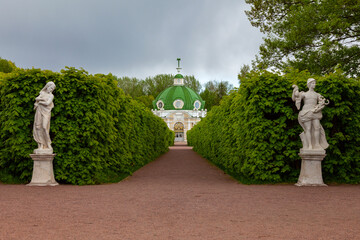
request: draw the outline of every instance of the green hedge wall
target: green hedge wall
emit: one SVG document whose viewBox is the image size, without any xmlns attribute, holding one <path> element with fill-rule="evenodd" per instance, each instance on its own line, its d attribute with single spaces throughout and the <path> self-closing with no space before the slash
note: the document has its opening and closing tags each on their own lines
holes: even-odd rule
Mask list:
<svg viewBox="0 0 360 240">
<path fill-rule="evenodd" d="M 173 145 L 174 133 L 169 130 L 165 122 L 156 116 L 142 104 L 137 102 L 124 94 L 117 86 L 111 75 L 90 75 L 86 71 L 73 68 L 67 68 L 59 73 L 34 69 L 24 70 L 20 69 L 6 75 L 0 82 L 0 174 L 3 182 L 18 180 L 23 183 L 31 180 L 33 162 L 29 156 L 37 146 L 32 136 L 32 129 L 34 118 L 34 112 L 33 108 L 34 100 L 46 82 L 53 81 L 56 85 L 50 132 L 54 151 L 57 155 L 54 160 L 54 172 L 56 180 L 61 183 L 80 184 L 94 184 L 118 181 L 168 150 L 168 146 Z"/>
<path fill-rule="evenodd" d="M 198 124 L 188 132 L 188 144 L 194 146 L 194 150 L 217 165 L 228 173 L 244 183 L 259 183 L 296 182 L 300 172 L 301 160 L 298 154 L 302 145 L 299 135 L 302 131 L 297 119 L 298 112 L 291 98 L 293 84 L 297 84 L 301 91 L 307 91 L 306 82 L 310 75 L 306 72 L 299 72 L 295 71 L 282 76 L 267 72 L 250 73 L 246 79 L 242 79 L 240 88 L 232 93 L 222 101 L 220 106 L 215 108 Z M 321 122 L 325 130 L 328 141 L 330 145 L 323 163 L 323 176 L 325 181 L 343 183 L 360 183 L 360 83 L 358 79 L 349 79 L 340 72 L 322 77 L 315 77 L 317 84 L 315 90 L 331 101 L 323 111 L 323 118 Z"/>
</svg>

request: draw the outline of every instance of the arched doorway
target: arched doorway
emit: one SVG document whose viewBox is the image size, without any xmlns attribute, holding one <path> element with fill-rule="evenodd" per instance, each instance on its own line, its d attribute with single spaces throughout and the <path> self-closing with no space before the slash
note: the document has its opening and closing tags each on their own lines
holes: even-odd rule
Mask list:
<svg viewBox="0 0 360 240">
<path fill-rule="evenodd" d="M 184 124 L 181 122 L 177 122 L 174 124 L 175 140 L 176 141 L 184 141 Z"/>
</svg>

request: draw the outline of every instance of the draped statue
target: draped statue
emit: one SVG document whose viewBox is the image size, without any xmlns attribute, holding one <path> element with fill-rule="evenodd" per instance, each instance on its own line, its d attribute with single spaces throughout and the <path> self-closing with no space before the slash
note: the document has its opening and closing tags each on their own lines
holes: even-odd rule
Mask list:
<svg viewBox="0 0 360 240">
<path fill-rule="evenodd" d="M 329 146 L 326 139 L 325 132 L 323 128 L 320 123 L 320 121 L 322 118 L 322 114 L 321 110 L 327 105 L 329 104 L 329 101 L 319 94 L 314 91 L 316 84 L 316 80 L 310 77 L 307 82 L 307 86 L 309 90 L 306 92 L 299 92 L 298 86 L 294 85 L 293 86 L 292 100 L 295 101 L 296 106 L 299 111 L 301 104 L 302 99 L 305 102 L 298 116 L 298 120 L 300 124 L 304 131 L 300 135 L 301 140 L 303 145 L 303 150 L 325 150 Z"/>
<path fill-rule="evenodd" d="M 51 111 L 54 106 L 53 101 L 54 97 L 52 93 L 56 86 L 55 86 L 54 82 L 48 82 L 45 86 L 40 92 L 39 96 L 35 100 L 34 108 L 36 111 L 34 121 L 33 132 L 33 136 L 38 145 L 38 149 L 35 149 L 34 152 L 36 154 L 52 154 L 53 150 L 51 146 L 50 131 L 50 125 Z"/>
</svg>

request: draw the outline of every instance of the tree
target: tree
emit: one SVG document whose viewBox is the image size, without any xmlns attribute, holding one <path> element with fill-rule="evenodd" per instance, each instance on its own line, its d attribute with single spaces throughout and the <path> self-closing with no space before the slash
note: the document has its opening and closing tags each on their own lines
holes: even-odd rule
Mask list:
<svg viewBox="0 0 360 240">
<path fill-rule="evenodd" d="M 200 94 L 201 98 L 205 101 L 205 107 L 209 112 L 213 106 L 215 106 L 219 105 L 221 100 L 224 96 L 228 95 L 233 86 L 226 81 L 216 82 L 218 81 L 210 81 L 205 84 L 205 89 Z"/>
<path fill-rule="evenodd" d="M 246 78 L 247 75 L 250 71 L 250 66 L 245 64 L 240 68 L 240 71 L 238 75 L 239 82 L 241 85 L 241 79 Z"/>
<path fill-rule="evenodd" d="M 251 10 L 246 13 L 252 25 L 259 28 L 261 32 L 268 34 L 260 48 L 260 57 L 256 58 L 255 62 L 258 68 L 263 69 L 274 67 L 283 71 L 290 67 L 302 70 L 308 70 L 310 73 L 323 75 L 334 71 L 339 65 L 345 73 L 351 76 L 358 76 L 360 69 L 360 48 L 359 44 L 360 36 L 360 0 L 301 0 L 297 1 L 289 0 L 246 0 L 246 3 L 251 4 Z"/>
<path fill-rule="evenodd" d="M 129 95 L 133 98 L 139 97 L 145 95 L 144 88 L 144 81 L 136 78 L 123 77 L 115 79 L 118 81 L 118 88 L 119 86 L 122 90 L 123 88 L 124 93 Z"/>
<path fill-rule="evenodd" d="M 145 88 L 144 90 L 146 95 L 150 96 L 150 95 L 154 97 L 154 98 L 160 93 L 167 88 L 173 85 L 173 80 L 174 76 L 170 74 L 159 74 L 154 77 L 147 77 L 145 80 Z"/>
<path fill-rule="evenodd" d="M 218 103 L 219 103 L 215 92 L 208 89 L 208 88 L 204 88 L 206 89 L 200 93 L 201 98 L 205 101 L 205 107 L 209 112 L 213 106 L 218 105 Z"/>
<path fill-rule="evenodd" d="M 200 93 L 201 87 L 201 85 L 199 81 L 197 80 L 196 79 L 193 75 L 189 76 L 184 76 L 184 85 L 192 89 L 197 93 Z"/>
<path fill-rule="evenodd" d="M 16 67 L 14 63 L 8 60 L 0 58 L 0 72 L 6 73 L 10 73 L 11 72 L 15 69 L 16 69 Z"/>
<path fill-rule="evenodd" d="M 146 95 L 142 95 L 144 96 L 140 96 L 133 98 L 137 101 L 144 104 L 147 108 L 152 109 L 153 107 L 152 102 L 154 99 L 154 97 L 152 95 L 148 96 Z"/>
</svg>

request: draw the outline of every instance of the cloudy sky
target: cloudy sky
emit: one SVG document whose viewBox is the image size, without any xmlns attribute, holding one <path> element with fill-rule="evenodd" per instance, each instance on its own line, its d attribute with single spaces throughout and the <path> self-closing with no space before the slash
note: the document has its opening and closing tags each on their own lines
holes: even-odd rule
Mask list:
<svg viewBox="0 0 360 240">
<path fill-rule="evenodd" d="M 158 74 L 175 74 L 177 65 L 176 58 L 180 57 L 183 75 L 193 75 L 202 83 L 212 80 L 223 81 L 228 81 L 234 85 L 238 85 L 237 75 L 242 64 L 250 64 L 254 60 L 263 36 L 258 29 L 251 26 L 244 12 L 249 6 L 240 0 L 96 0 L 0 0 L 0 57 L 13 61 L 18 67 L 27 68 L 32 67 L 59 71 L 66 66 L 72 66 L 78 68 L 83 68 L 92 74 L 110 72 L 119 77 L 123 76 L 136 77 L 141 79 Z"/>
</svg>

